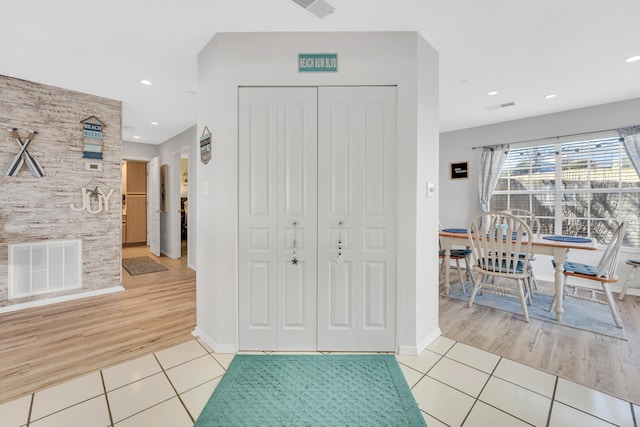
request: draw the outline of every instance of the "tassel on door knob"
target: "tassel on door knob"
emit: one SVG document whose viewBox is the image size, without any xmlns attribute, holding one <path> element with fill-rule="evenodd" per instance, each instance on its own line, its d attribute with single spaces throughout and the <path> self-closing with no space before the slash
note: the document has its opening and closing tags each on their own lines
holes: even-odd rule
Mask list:
<svg viewBox="0 0 640 427">
<path fill-rule="evenodd" d="M 293 247 L 292 252 L 293 250 L 293 256 L 291 262 L 292 265 L 297 265 L 298 263 L 297 255 L 296 253 L 297 249 L 296 234 L 296 226 L 298 225 L 297 221 L 294 220 L 292 223 L 293 227 Z"/>
<path fill-rule="evenodd" d="M 339 230 L 338 250 L 338 254 L 336 262 L 339 265 L 343 265 L 344 261 L 342 257 L 342 248 L 343 250 L 342 243 L 342 225 L 343 227 L 344 223 L 342 220 L 338 222 L 340 232 Z"/>
</svg>

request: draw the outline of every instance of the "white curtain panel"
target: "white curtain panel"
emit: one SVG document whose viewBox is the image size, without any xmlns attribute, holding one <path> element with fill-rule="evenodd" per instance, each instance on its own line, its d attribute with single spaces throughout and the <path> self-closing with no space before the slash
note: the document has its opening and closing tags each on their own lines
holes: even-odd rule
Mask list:
<svg viewBox="0 0 640 427">
<path fill-rule="evenodd" d="M 640 176 L 640 125 L 634 126 L 623 128 L 618 129 L 618 133 L 630 159 L 635 168 Z"/>
<path fill-rule="evenodd" d="M 483 147 L 479 171 L 479 195 L 481 212 L 488 212 L 490 199 L 497 185 L 501 170 L 506 159 L 510 146 L 506 144 L 502 144 Z"/>
</svg>

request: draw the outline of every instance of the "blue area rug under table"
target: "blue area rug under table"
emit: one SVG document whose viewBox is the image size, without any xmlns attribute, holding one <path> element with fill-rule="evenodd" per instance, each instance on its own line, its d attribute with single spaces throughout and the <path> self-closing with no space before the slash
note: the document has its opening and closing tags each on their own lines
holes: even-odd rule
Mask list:
<svg viewBox="0 0 640 427">
<path fill-rule="evenodd" d="M 193 427 L 217 426 L 427 426 L 394 355 L 384 354 L 348 355 L 236 355 Z"/>
<path fill-rule="evenodd" d="M 616 327 L 608 305 L 585 301 L 565 296 L 563 300 L 564 311 L 561 323 L 556 320 L 555 305 L 552 310 L 548 311 L 553 295 L 534 292 L 532 304 L 527 306 L 528 312 L 530 317 L 548 322 L 591 332 L 627 341 L 625 330 Z M 484 294 L 477 293 L 473 305 L 480 305 L 516 314 L 523 318 L 520 300 L 516 298 L 495 295 L 485 291 Z M 463 294 L 459 283 L 451 284 L 449 297 L 453 299 L 468 302 L 473 288 L 470 282 L 466 282 L 467 294 Z"/>
</svg>

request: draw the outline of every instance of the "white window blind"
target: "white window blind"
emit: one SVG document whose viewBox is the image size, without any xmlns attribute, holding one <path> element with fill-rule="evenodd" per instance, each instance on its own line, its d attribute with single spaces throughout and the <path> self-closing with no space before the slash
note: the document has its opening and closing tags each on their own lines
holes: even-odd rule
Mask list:
<svg viewBox="0 0 640 427">
<path fill-rule="evenodd" d="M 542 233 L 593 237 L 601 243 L 609 242 L 614 226 L 614 220 L 627 220 L 630 224 L 624 242 L 625 246 L 640 248 L 640 179 L 620 141 L 618 137 L 511 149 L 501 173 L 499 182 L 491 201 L 491 210 L 514 209 L 527 209 L 541 219 Z"/>
</svg>

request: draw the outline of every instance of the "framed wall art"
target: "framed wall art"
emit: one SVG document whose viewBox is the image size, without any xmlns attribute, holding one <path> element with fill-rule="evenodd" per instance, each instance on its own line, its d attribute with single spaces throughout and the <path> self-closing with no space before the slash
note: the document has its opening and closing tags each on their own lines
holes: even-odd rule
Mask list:
<svg viewBox="0 0 640 427">
<path fill-rule="evenodd" d="M 455 179 L 468 179 L 468 162 L 464 162 L 450 163 L 450 179 L 454 180 Z"/>
<path fill-rule="evenodd" d="M 161 195 L 161 212 L 168 212 L 168 164 L 163 164 L 160 168 L 160 173 Z"/>
</svg>

